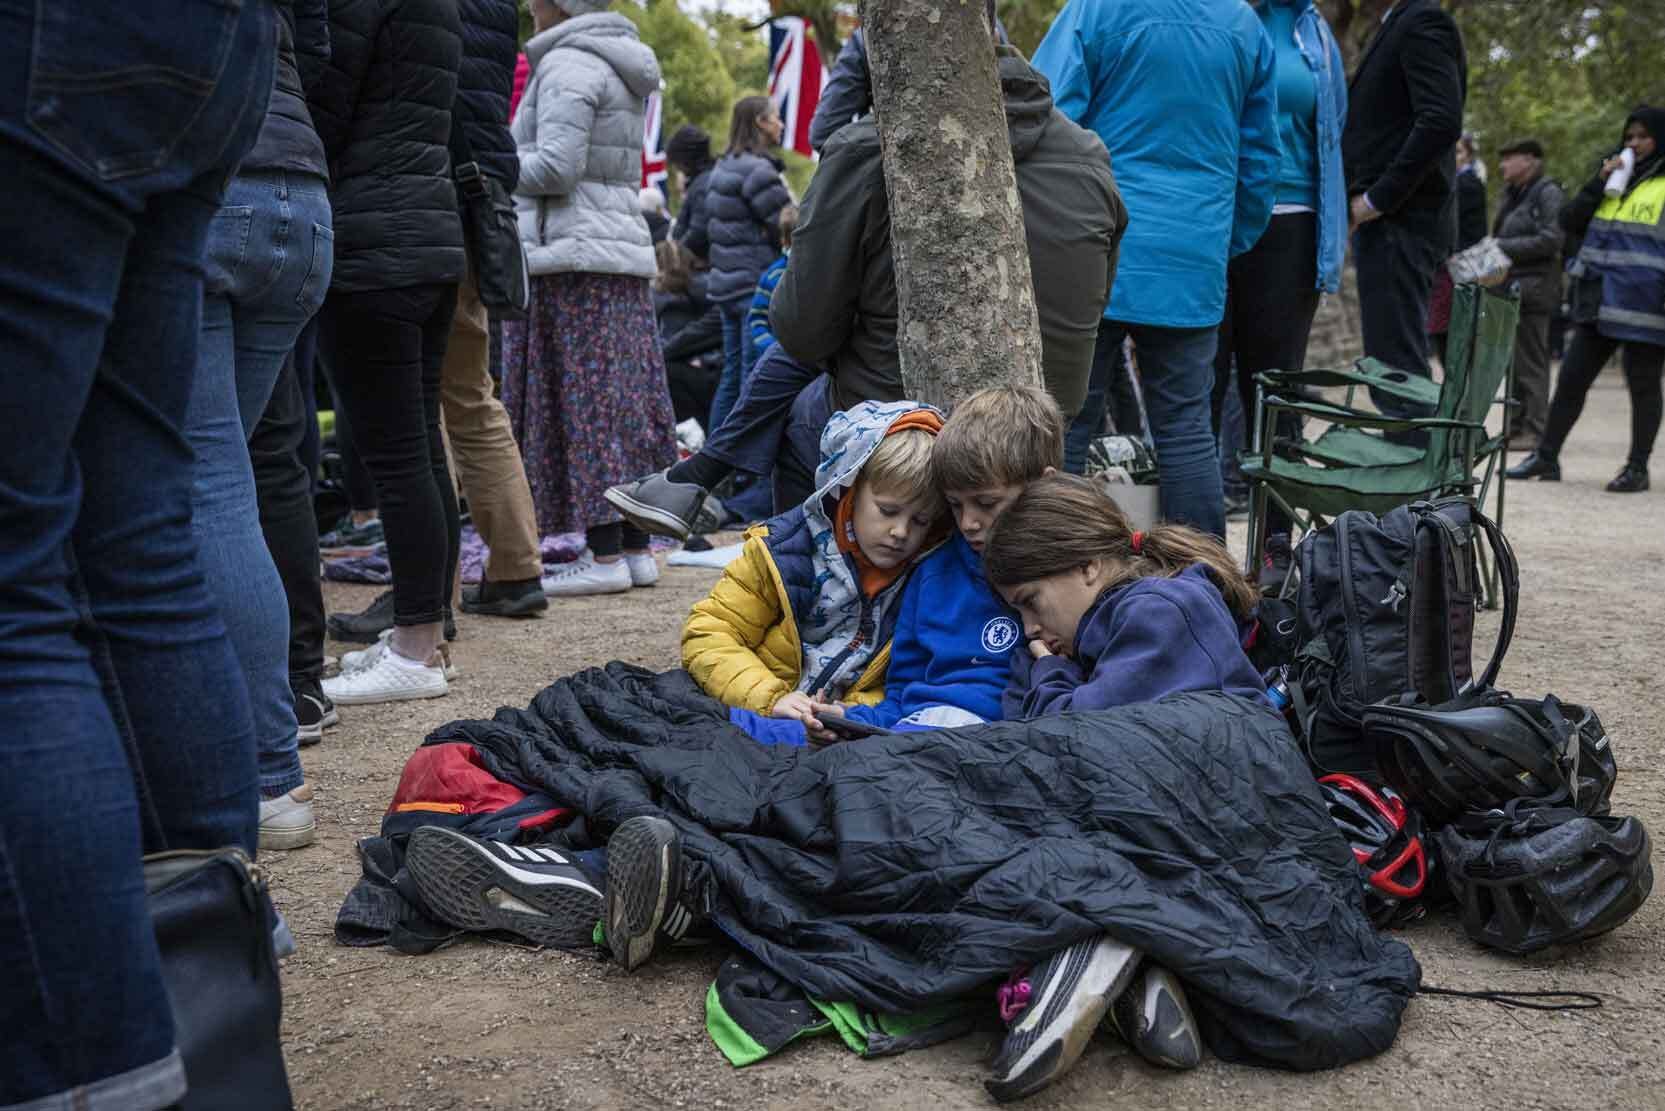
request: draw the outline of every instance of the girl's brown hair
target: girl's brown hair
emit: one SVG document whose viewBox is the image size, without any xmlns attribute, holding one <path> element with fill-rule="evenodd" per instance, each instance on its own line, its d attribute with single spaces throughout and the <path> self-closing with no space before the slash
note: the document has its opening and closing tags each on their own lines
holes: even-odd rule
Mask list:
<svg viewBox="0 0 1665 1111">
<path fill-rule="evenodd" d="M 1132 529 L 1124 513 L 1099 484 L 1078 476 L 1061 474 L 1042 478 L 1030 484 L 994 525 L 981 556 L 987 579 L 996 587 L 1009 587 L 1062 573 L 1096 559 L 1103 560 L 1111 575 L 1106 590 L 1144 577 L 1173 577 L 1199 562 L 1207 568 L 1230 609 L 1241 619 L 1249 616 L 1259 600 L 1259 592 L 1235 566 L 1221 540 L 1186 526 L 1158 525 L 1140 533 Z"/>
<path fill-rule="evenodd" d="M 666 293 L 681 294 L 688 290 L 690 277 L 688 256 L 675 241 L 667 237 L 655 245 L 656 263 L 656 274 L 652 282 L 653 288 Z"/>
<path fill-rule="evenodd" d="M 767 96 L 747 96 L 736 102 L 732 111 L 728 146 L 724 154 L 750 153 L 758 155 L 767 155 L 773 144 L 757 124 L 775 109 L 773 103 Z"/>
</svg>

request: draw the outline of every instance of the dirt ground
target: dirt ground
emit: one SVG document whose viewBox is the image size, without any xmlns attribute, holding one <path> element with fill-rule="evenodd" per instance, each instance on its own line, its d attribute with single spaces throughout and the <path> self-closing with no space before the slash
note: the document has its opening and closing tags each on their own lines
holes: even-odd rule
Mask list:
<svg viewBox="0 0 1665 1111">
<path fill-rule="evenodd" d="M 715 579 L 715 571 L 669 568 L 656 589 L 558 604 L 540 621 L 512 622 L 459 615 L 455 658 L 464 673 L 445 700 L 342 709 L 342 723 L 303 756 L 316 796 L 321 837 L 314 847 L 264 858 L 301 949 L 285 963 L 285 1041 L 298 1105 L 309 1109 L 596 1108 L 946 1108 L 992 1106 L 981 1085 L 993 1041 L 984 1035 L 886 1060 L 862 1061 L 828 1038 L 811 1041 L 742 1071 L 731 1068 L 704 1035 L 703 998 L 720 960 L 715 952 L 671 955 L 630 976 L 590 957 L 467 942 L 424 958 L 336 946 L 331 933 L 336 910 L 359 874 L 354 841 L 375 833 L 405 758 L 428 730 L 452 718 L 487 717 L 501 704 L 523 705 L 542 685 L 577 668 L 619 658 L 654 667 L 673 666 L 681 617 Z M 1431 984 L 1455 988 L 1577 989 L 1601 993 L 1606 1006 L 1591 1013 L 1541 1013 L 1425 996 L 1412 1001 L 1397 1045 L 1376 1059 L 1333 1072 L 1297 1075 L 1208 1062 L 1188 1075 L 1154 1071 L 1103 1034 L 1064 1081 L 1026 1103 L 1026 1107 L 1277 1108 L 1628 1108 L 1665 1106 L 1664 897 L 1611 936 L 1571 949 L 1515 960 L 1478 949 L 1445 917 L 1403 930 Z M 1523 565 L 1523 609 L 1501 684 L 1522 695 L 1556 694 L 1597 708 L 1613 740 L 1621 772 L 1613 803 L 1665 836 L 1665 727 L 1659 688 L 1665 628 L 1665 490 L 1624 498 L 1601 490 L 1623 460 L 1629 405 L 1616 374 L 1599 382 L 1563 459 L 1565 482 L 1510 484 L 1505 525 Z M 374 590 L 330 586 L 330 606 L 359 608 Z"/>
</svg>

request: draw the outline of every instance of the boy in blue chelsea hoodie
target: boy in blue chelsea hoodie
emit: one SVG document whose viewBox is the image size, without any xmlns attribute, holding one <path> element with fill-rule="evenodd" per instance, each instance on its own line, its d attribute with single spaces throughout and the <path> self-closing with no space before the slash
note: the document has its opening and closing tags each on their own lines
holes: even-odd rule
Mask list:
<svg viewBox="0 0 1665 1111">
<path fill-rule="evenodd" d="M 1016 614 L 996 595 L 983 574 L 981 551 L 994 522 L 1031 482 L 1055 471 L 1062 461 L 1064 433 L 1061 414 L 1050 395 L 1037 387 L 1000 387 L 979 392 L 956 407 L 932 446 L 932 470 L 958 526 L 951 538 L 914 570 L 903 595 L 894 633 L 884 701 L 875 706 L 825 708 L 856 721 L 905 730 L 962 725 L 1001 719 L 1001 696 L 1009 679 L 1012 651 L 1022 640 Z"/>
</svg>

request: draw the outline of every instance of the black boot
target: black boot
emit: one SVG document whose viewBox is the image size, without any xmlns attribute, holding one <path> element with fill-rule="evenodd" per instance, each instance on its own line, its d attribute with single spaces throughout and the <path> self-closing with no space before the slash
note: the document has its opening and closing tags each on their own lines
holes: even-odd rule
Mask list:
<svg viewBox="0 0 1665 1111">
<path fill-rule="evenodd" d="M 461 608 L 465 613 L 509 617 L 533 616 L 548 609 L 548 601 L 543 592 L 540 579 L 535 579 L 497 582 L 483 581 L 477 585 L 465 585 L 462 590 Z"/>
<path fill-rule="evenodd" d="M 1615 478 L 1607 484 L 1606 491 L 1617 493 L 1632 493 L 1648 491 L 1650 485 L 1649 475 L 1646 468 L 1627 463 Z"/>
<path fill-rule="evenodd" d="M 1535 451 L 1518 464 L 1506 470 L 1507 478 L 1521 480 L 1536 478 L 1546 482 L 1557 482 L 1561 480 L 1561 470 L 1557 460 Z"/>
<path fill-rule="evenodd" d="M 327 626 L 330 636 L 336 640 L 350 643 L 375 644 L 383 631 L 392 627 L 394 621 L 392 589 L 381 593 L 360 613 L 336 613 L 329 616 Z"/>
</svg>

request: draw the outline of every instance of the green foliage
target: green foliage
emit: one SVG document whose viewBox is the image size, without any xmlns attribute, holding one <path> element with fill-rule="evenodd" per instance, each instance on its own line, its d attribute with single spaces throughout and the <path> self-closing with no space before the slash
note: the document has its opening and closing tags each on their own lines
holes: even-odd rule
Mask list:
<svg viewBox="0 0 1665 1111">
<path fill-rule="evenodd" d="M 742 94 L 706 26 L 680 9 L 674 0 L 649 0 L 643 5 L 623 1 L 614 7 L 636 24 L 643 41 L 656 52 L 664 79 L 664 133 L 667 137 L 683 124 L 692 122 L 710 132 L 719 150 L 727 133 L 729 115 L 735 101 Z"/>
<path fill-rule="evenodd" d="M 1032 55 L 1064 4 L 1064 0 L 997 0 L 997 13 L 1007 31 L 1010 41 L 1027 57 Z"/>
</svg>

